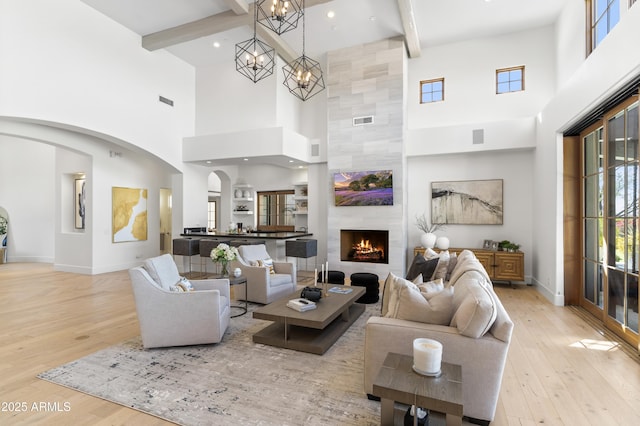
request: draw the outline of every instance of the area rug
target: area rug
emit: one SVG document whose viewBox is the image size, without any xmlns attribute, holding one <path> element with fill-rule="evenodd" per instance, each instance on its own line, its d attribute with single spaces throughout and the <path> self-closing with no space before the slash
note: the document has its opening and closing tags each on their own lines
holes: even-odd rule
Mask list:
<svg viewBox="0 0 640 426">
<path fill-rule="evenodd" d="M 213 345 L 143 350 L 140 339 L 133 339 L 39 374 L 39 378 L 184 425 L 368 425 L 379 424 L 379 403 L 368 400 L 363 389 L 363 364 L 364 330 L 367 318 L 380 312 L 379 304 L 367 305 L 367 309 L 333 346 L 322 356 L 252 343 L 252 335 L 270 322 L 253 319 L 251 313 L 233 319 L 221 343 Z"/>
</svg>

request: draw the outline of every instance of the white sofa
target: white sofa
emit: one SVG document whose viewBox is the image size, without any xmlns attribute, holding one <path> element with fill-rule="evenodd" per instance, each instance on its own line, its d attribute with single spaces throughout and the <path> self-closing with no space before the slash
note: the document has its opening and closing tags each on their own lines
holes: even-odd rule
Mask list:
<svg viewBox="0 0 640 426">
<path fill-rule="evenodd" d="M 451 307 L 455 325 L 438 325 L 396 318 L 374 316 L 367 321 L 364 356 L 365 375 L 364 379 L 365 391 L 369 396 L 373 396 L 373 382 L 387 354 L 393 352 L 409 355 L 413 354 L 412 341 L 417 338 L 430 338 L 441 342 L 443 346 L 443 362 L 462 365 L 463 401 L 463 414 L 475 423 L 488 424 L 494 417 L 513 327 L 513 323 L 496 295 L 486 272 L 480 263 L 471 252 L 462 252 L 459 257 L 457 264 L 451 274 L 449 284 L 454 286 Z M 462 319 L 479 306 L 474 295 L 480 292 L 489 295 L 492 301 L 494 319 L 487 331 L 476 324 L 471 324 Z M 389 302 L 388 296 L 383 297 L 383 311 L 387 308 L 384 304 Z M 483 334 L 476 338 L 463 335 L 463 331 L 467 334 Z"/>
<path fill-rule="evenodd" d="M 238 247 L 239 257 L 230 263 L 230 271 L 240 267 L 242 273 L 247 279 L 247 300 L 253 302 L 263 304 L 268 304 L 295 291 L 297 284 L 296 269 L 294 264 L 290 262 L 280 262 L 274 261 L 268 253 L 264 244 L 258 244 L 254 245 L 242 245 Z M 266 261 L 273 266 L 273 273 L 268 266 L 261 266 Z"/>
<path fill-rule="evenodd" d="M 129 270 L 140 328 L 143 346 L 148 348 L 216 343 L 221 341 L 230 321 L 230 285 L 228 279 L 192 280 L 193 291 L 170 291 L 182 282 L 175 264 L 171 255 L 167 254 L 145 260 L 143 266 L 135 267 Z"/>
</svg>

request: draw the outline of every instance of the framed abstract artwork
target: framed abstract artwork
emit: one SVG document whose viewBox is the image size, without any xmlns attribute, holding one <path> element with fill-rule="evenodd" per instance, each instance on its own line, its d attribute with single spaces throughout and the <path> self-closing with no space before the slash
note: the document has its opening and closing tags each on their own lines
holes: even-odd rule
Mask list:
<svg viewBox="0 0 640 426">
<path fill-rule="evenodd" d="M 112 239 L 114 243 L 118 242 L 141 241 L 147 240 L 147 189 L 132 188 L 112 187 Z"/>
<path fill-rule="evenodd" d="M 432 223 L 439 224 L 488 224 L 495 225 L 503 223 L 503 179 L 489 180 L 455 181 L 432 182 L 431 195 L 431 217 Z"/>
<path fill-rule="evenodd" d="M 74 202 L 75 206 L 74 211 L 75 220 L 74 221 L 74 225 L 75 229 L 85 229 L 86 207 L 85 187 L 86 183 L 86 179 L 75 179 L 74 186 Z"/>
</svg>

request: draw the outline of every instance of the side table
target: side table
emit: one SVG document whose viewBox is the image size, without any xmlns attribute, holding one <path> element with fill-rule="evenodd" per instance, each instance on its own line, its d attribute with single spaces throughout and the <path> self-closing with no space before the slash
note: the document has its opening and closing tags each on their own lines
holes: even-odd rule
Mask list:
<svg viewBox="0 0 640 426">
<path fill-rule="evenodd" d="M 462 381 L 461 366 L 443 362 L 441 367 L 442 373 L 439 377 L 425 377 L 413 371 L 413 357 L 389 352 L 373 384 L 373 394 L 381 398 L 381 425 L 393 426 L 394 412 L 394 401 L 405 404 L 412 405 L 446 414 L 446 426 L 462 425 L 463 406 L 462 401 Z"/>
<path fill-rule="evenodd" d="M 229 277 L 224 277 L 220 275 L 214 275 L 212 278 L 218 279 L 225 278 L 229 279 L 230 286 L 239 285 L 245 284 L 245 289 L 244 306 L 238 305 L 230 305 L 231 308 L 239 309 L 242 311 L 235 315 L 231 315 L 231 318 L 242 316 L 248 312 L 247 287 L 247 277 L 243 276 L 236 277 L 232 275 L 227 276 Z"/>
</svg>

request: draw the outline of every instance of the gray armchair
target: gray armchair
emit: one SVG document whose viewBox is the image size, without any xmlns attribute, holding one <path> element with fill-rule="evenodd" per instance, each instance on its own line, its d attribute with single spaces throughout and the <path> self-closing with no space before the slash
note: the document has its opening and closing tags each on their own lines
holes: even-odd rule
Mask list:
<svg viewBox="0 0 640 426">
<path fill-rule="evenodd" d="M 273 265 L 274 273 L 270 273 L 268 266 L 259 266 L 258 263 L 266 259 L 271 259 L 264 244 L 256 245 L 242 245 L 238 247 L 239 255 L 237 260 L 231 262 L 231 270 L 238 268 L 242 269 L 242 273 L 247 279 L 247 300 L 258 303 L 266 304 L 292 293 L 296 290 L 297 282 L 295 265 L 290 262 L 279 262 L 273 261 Z"/>
<path fill-rule="evenodd" d="M 146 348 L 217 343 L 221 341 L 230 320 L 230 287 L 228 279 L 197 280 L 190 281 L 195 290 L 183 292 L 170 291 L 181 279 L 174 261 L 170 254 L 166 254 L 158 257 L 147 259 L 142 266 L 131 268 L 129 272 L 132 284 L 143 345 Z"/>
</svg>

